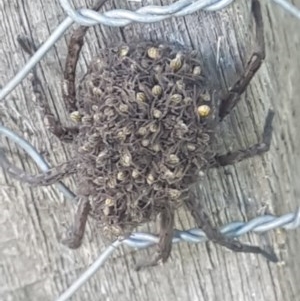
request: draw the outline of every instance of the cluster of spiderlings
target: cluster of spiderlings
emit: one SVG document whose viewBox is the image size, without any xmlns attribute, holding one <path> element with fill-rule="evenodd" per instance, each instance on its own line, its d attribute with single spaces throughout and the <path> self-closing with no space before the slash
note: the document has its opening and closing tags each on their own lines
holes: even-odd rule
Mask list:
<svg viewBox="0 0 300 301">
<path fill-rule="evenodd" d="M 73 112 L 71 118 L 79 124 L 80 129 L 77 142 L 78 195 L 89 198 L 93 215 L 100 223 L 124 229 L 151 220 L 166 206 L 180 206 L 184 200 L 187 189 L 196 178 L 198 171 L 207 167 L 213 156 L 211 145 L 214 130 L 208 124 L 212 111 L 210 102 L 211 94 L 201 70 L 200 63 L 194 52 L 181 49 L 168 45 L 157 45 L 149 43 L 143 43 L 136 45 L 124 45 L 114 48 L 105 49 L 93 60 L 78 89 L 78 112 Z"/>
</svg>

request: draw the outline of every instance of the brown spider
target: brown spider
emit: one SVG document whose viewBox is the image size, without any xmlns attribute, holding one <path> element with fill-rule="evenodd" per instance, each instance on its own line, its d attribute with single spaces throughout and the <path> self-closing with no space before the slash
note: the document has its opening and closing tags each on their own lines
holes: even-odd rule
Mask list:
<svg viewBox="0 0 300 301">
<path fill-rule="evenodd" d="M 128 233 L 137 225 L 154 219 L 160 214 L 159 255 L 153 260 L 140 266 L 154 265 L 159 261 L 165 262 L 170 255 L 172 243 L 175 209 L 184 204 L 191 212 L 197 224 L 206 234 L 208 239 L 237 252 L 260 253 L 273 262 L 277 258 L 256 246 L 246 245 L 232 238 L 225 237 L 213 227 L 201 204 L 189 190 L 191 183 L 198 179 L 199 170 L 205 171 L 212 167 L 225 166 L 268 151 L 271 141 L 273 112 L 269 111 L 265 124 L 262 142 L 245 149 L 223 155 L 216 154 L 213 149 L 216 127 L 235 106 L 265 57 L 262 16 L 259 1 L 252 0 L 252 11 L 256 26 L 256 36 L 260 49 L 252 55 L 242 76 L 227 92 L 218 94 L 213 89 L 202 74 L 199 62 L 194 51 L 179 48 L 173 45 L 144 42 L 101 50 L 97 58 L 93 60 L 76 93 L 75 82 L 75 73 L 77 62 L 87 28 L 83 27 L 78 28 L 71 37 L 64 75 L 64 81 L 62 89 L 63 97 L 72 119 L 77 125 L 73 127 L 64 127 L 52 114 L 43 93 L 41 84 L 35 73 L 32 82 L 34 92 L 43 110 L 46 125 L 53 134 L 63 141 L 72 143 L 75 153 L 72 160 L 53 168 L 49 172 L 34 176 L 29 176 L 2 160 L 2 166 L 16 178 L 35 185 L 50 185 L 68 175 L 73 174 L 77 176 L 77 194 L 79 200 L 73 227 L 63 242 L 71 248 L 78 248 L 82 241 L 88 216 L 90 215 L 116 235 Z M 21 38 L 20 42 L 26 52 L 33 54 L 33 46 L 27 41 Z M 100 1 L 93 9 L 98 10 L 105 1 Z"/>
</svg>

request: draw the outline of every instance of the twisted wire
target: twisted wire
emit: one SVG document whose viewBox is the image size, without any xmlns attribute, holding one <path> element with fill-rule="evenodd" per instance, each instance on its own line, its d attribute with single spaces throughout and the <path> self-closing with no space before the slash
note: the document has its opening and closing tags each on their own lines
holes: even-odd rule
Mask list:
<svg viewBox="0 0 300 301">
<path fill-rule="evenodd" d="M 140 8 L 135 11 L 131 11 L 122 9 L 117 9 L 102 13 L 102 14 L 89 9 L 82 9 L 76 10 L 72 8 L 69 0 L 60 0 L 61 5 L 70 18 L 72 18 L 74 22 L 86 26 L 93 26 L 97 24 L 101 24 L 109 26 L 120 27 L 126 26 L 134 22 L 145 23 L 152 23 L 162 21 L 172 17 L 186 16 L 200 10 L 205 10 L 212 11 L 219 10 L 224 8 L 233 2 L 233 0 L 179 0 L 169 5 L 161 6 L 153 6 L 153 5 Z"/>
<path fill-rule="evenodd" d="M 235 0 L 179 0 L 172 4 L 165 6 L 148 6 L 140 8 L 134 12 L 129 10 L 119 9 L 108 11 L 101 14 L 89 9 L 84 9 L 75 10 L 71 5 L 69 0 L 60 0 L 60 4 L 68 16 L 66 18 L 55 30 L 28 61 L 25 65 L 0 91 L 0 101 L 4 99 L 29 73 L 51 48 L 63 35 L 71 26 L 75 22 L 87 26 L 91 26 L 99 24 L 108 26 L 121 27 L 125 26 L 134 22 L 145 23 L 149 23 L 158 22 L 173 17 L 185 16 L 202 9 L 208 11 L 214 11 L 222 9 L 226 7 Z M 272 1 L 280 6 L 292 15 L 300 19 L 300 10 L 285 0 L 270 0 Z"/>
<path fill-rule="evenodd" d="M 259 216 L 246 223 L 242 222 L 233 222 L 220 228 L 221 233 L 233 237 L 237 237 L 250 232 L 259 233 L 271 230 L 275 228 L 281 227 L 287 230 L 294 229 L 300 226 L 300 209 L 295 213 L 289 213 L 278 217 L 271 215 L 267 215 Z M 35 162 L 41 170 L 41 171 L 46 172 L 51 168 L 40 153 L 35 148 L 35 147 L 26 140 L 8 128 L 0 124 L 0 135 L 4 136 L 15 143 L 25 151 Z M 125 244 L 134 248 L 145 248 L 157 243 L 158 242 L 157 237 L 150 234 L 142 233 L 134 233 L 127 239 L 122 242 Z M 175 229 L 173 243 L 176 243 L 180 241 L 192 242 L 197 243 L 205 241 L 207 240 L 205 233 L 199 229 L 184 230 L 186 231 L 176 230 Z M 62 183 L 58 183 L 57 187 L 65 197 L 71 200 L 75 200 L 76 196 L 73 192 Z M 3 151 L 1 150 L 1 156 L 4 156 Z"/>
<path fill-rule="evenodd" d="M 68 16 L 54 31 L 25 65 L 0 91 L 0 102 L 19 84 L 71 26 L 74 22 L 86 26 L 92 26 L 100 24 L 117 27 L 121 27 L 126 26 L 134 22 L 145 23 L 149 23 L 158 22 L 173 17 L 185 16 L 202 9 L 208 11 L 213 11 L 223 9 L 234 1 L 232 0 L 180 0 L 168 6 L 148 6 L 140 8 L 134 12 L 120 9 L 113 10 L 100 14 L 94 11 L 87 9 L 81 9 L 77 10 L 73 9 L 68 0 L 60 0 L 61 5 Z M 290 213 L 277 217 L 278 216 L 266 215 L 257 217 L 248 222 L 232 222 L 220 228 L 221 233 L 232 237 L 236 237 L 250 232 L 259 233 L 280 227 L 287 230 L 296 228 L 300 226 L 300 209 L 295 213 Z M 137 249 L 146 248 L 158 243 L 158 236 L 146 233 L 133 233 L 126 240 L 120 241 L 116 241 L 109 246 L 79 279 L 78 279 L 55 301 L 64 301 L 69 299 L 97 271 L 114 251 L 122 244 Z M 32 145 L 12 131 L 0 124 L 0 133 L 13 141 L 26 151 L 37 164 L 41 170 L 46 172 L 50 167 L 48 164 Z M 207 240 L 205 233 L 200 229 L 191 229 L 186 231 L 178 230 L 174 231 L 173 243 L 178 243 L 182 241 L 193 243 L 203 242 Z M 285 0 L 272 0 L 292 15 L 300 19 L 300 10 Z M 63 184 L 58 182 L 57 187 L 67 198 L 74 200 L 76 196 Z"/>
<path fill-rule="evenodd" d="M 267 215 L 259 216 L 247 222 L 232 222 L 220 228 L 220 232 L 226 236 L 237 237 L 251 232 L 256 233 L 262 233 L 277 228 L 282 228 L 286 230 L 297 229 L 300 225 L 300 208 L 294 213 L 288 213 L 281 216 Z M 56 301 L 64 301 L 69 299 L 89 278 L 93 276 L 96 272 L 105 262 L 109 257 L 119 246 L 124 245 L 136 249 L 145 249 L 158 243 L 159 239 L 157 235 L 147 233 L 137 232 L 131 234 L 128 238 L 121 241 L 117 240 L 110 245 L 89 268 L 86 272 L 81 275 L 79 279 L 74 282 Z M 42 171 L 46 172 L 50 167 L 49 165 L 38 151 L 27 141 L 6 127 L 0 124 L 0 134 L 6 137 L 14 142 L 24 150 L 36 163 Z M 206 234 L 200 229 L 194 228 L 187 230 L 181 230 L 175 229 L 174 232 L 173 243 L 175 244 L 180 242 L 199 243 L 207 241 Z M 63 183 L 58 183 L 57 186 L 60 191 L 69 199 L 75 200 L 75 196 Z"/>
<path fill-rule="evenodd" d="M 179 0 L 169 5 L 161 6 L 155 6 L 153 5 L 140 8 L 135 11 L 131 11 L 123 9 L 117 9 L 102 13 L 102 14 L 89 9 L 83 9 L 75 10 L 71 5 L 69 0 L 60 0 L 60 3 L 67 15 L 76 23 L 86 26 L 93 26 L 97 24 L 107 25 L 105 26 L 123 27 L 135 22 L 142 23 L 152 23 L 168 19 L 168 18 L 185 16 L 193 13 L 199 10 L 212 11 L 220 10 L 231 4 L 235 0 Z M 300 11 L 290 3 L 285 0 L 272 0 L 294 16 L 300 19 Z"/>
<path fill-rule="evenodd" d="M 145 248 L 157 244 L 160 238 L 156 235 L 145 233 L 132 233 L 129 238 L 122 241 L 116 241 L 105 250 L 82 275 L 55 301 L 66 301 L 75 294 L 77 290 L 89 280 L 105 262 L 114 251 L 123 244 L 132 248 L 139 249 Z M 220 228 L 222 234 L 232 237 L 236 237 L 250 232 L 261 233 L 275 228 L 294 229 L 300 226 L 300 209 L 295 213 L 290 213 L 280 216 L 266 215 L 257 217 L 247 222 L 232 222 Z M 205 233 L 200 229 L 196 228 L 184 231 L 175 229 L 174 232 L 173 243 L 178 243 L 184 241 L 184 242 L 195 243 L 205 242 L 207 239 Z"/>
<path fill-rule="evenodd" d="M 300 209 L 293 213 L 289 213 L 281 216 L 267 215 L 259 216 L 253 219 L 248 222 L 232 222 L 220 228 L 220 232 L 226 236 L 233 237 L 238 237 L 246 234 L 251 232 L 256 233 L 260 233 L 275 229 L 276 228 L 282 228 L 286 230 L 295 229 L 300 226 Z M 186 230 L 182 230 L 174 229 L 173 245 L 180 242 L 199 243 L 207 241 L 206 235 L 201 229 L 196 228 L 192 229 Z M 158 243 L 159 237 L 155 235 L 146 233 L 133 233 L 127 240 L 123 240 L 123 244 L 136 249 L 140 249 L 149 247 Z"/>
</svg>

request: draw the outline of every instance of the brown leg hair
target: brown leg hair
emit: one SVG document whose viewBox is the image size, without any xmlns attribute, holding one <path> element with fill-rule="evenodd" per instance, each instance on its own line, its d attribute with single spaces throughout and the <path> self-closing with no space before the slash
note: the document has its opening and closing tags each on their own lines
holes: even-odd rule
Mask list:
<svg viewBox="0 0 300 301">
<path fill-rule="evenodd" d="M 171 208 L 166 208 L 162 210 L 160 218 L 160 229 L 158 246 L 158 250 L 156 256 L 151 261 L 147 262 L 143 262 L 136 265 L 135 268 L 138 271 L 144 268 L 154 266 L 161 263 L 165 263 L 170 256 L 171 251 L 172 247 L 172 243 L 174 227 L 174 212 Z"/>
<path fill-rule="evenodd" d="M 272 123 L 274 116 L 274 112 L 270 110 L 269 110 L 265 123 L 262 142 L 260 143 L 255 144 L 246 149 L 240 150 L 234 152 L 230 152 L 224 155 L 219 155 L 215 156 L 215 165 L 211 167 L 216 167 L 230 165 L 251 157 L 262 154 L 268 151 L 270 147 L 272 135 L 273 128 L 272 127 Z"/>
<path fill-rule="evenodd" d="M 259 69 L 265 57 L 265 48 L 263 23 L 261 9 L 260 4 L 258 0 L 252 0 L 252 13 L 254 17 L 256 29 L 256 38 L 258 46 L 258 50 L 253 54 L 248 62 L 245 70 L 241 77 L 234 84 L 225 95 L 221 98 L 221 102 L 219 110 L 219 116 L 221 120 L 230 113 L 230 112 L 236 105 L 240 99 L 241 95 L 246 89 L 253 77 Z"/>
<path fill-rule="evenodd" d="M 33 186 L 46 186 L 51 185 L 61 180 L 65 177 L 75 173 L 76 171 L 76 165 L 71 161 L 66 162 L 59 165 L 47 171 L 47 172 L 35 175 L 31 175 L 16 167 L 9 162 L 1 150 L 0 152 L 0 166 L 9 174 L 14 178 L 22 182 L 26 182 Z"/>
<path fill-rule="evenodd" d="M 69 248 L 74 249 L 79 248 L 82 242 L 89 213 L 91 208 L 88 199 L 82 198 L 81 198 L 78 203 L 76 211 L 73 225 L 66 234 L 66 236 L 61 242 Z"/>
<path fill-rule="evenodd" d="M 84 36 L 88 29 L 88 27 L 82 26 L 75 30 L 71 37 L 68 48 L 68 54 L 66 60 L 62 90 L 63 99 L 66 105 L 68 112 L 71 113 L 77 110 L 76 103 L 75 73 L 80 51 L 82 47 Z M 66 127 L 61 124 L 59 120 L 56 119 L 52 113 L 48 104 L 40 81 L 34 69 L 32 82 L 33 92 L 42 110 L 46 127 L 56 136 L 62 141 L 67 142 L 72 142 L 74 137 L 78 134 L 78 127 Z M 37 50 L 32 41 L 24 37 L 18 37 L 18 41 L 23 50 L 30 55 L 32 55 Z M 107 0 L 98 0 L 92 8 L 94 10 L 99 10 Z"/>
<path fill-rule="evenodd" d="M 31 79 L 33 94 L 42 111 L 44 118 L 44 123 L 47 129 L 60 139 L 61 141 L 66 142 L 72 142 L 74 137 L 78 134 L 78 127 L 67 127 L 63 126 L 59 120 L 55 118 L 51 111 L 43 90 L 42 85 L 39 78 L 38 78 L 36 70 L 32 70 L 33 75 Z M 35 51 L 35 47 L 32 41 L 31 42 L 28 38 L 19 36 L 18 41 L 22 49 L 31 56 Z"/>
<path fill-rule="evenodd" d="M 259 48 L 251 57 L 246 67 L 244 74 L 242 75 L 222 98 L 219 110 L 219 117 L 221 121 L 233 109 L 240 99 L 241 95 L 245 90 L 255 74 L 259 69 L 265 56 L 265 48 L 263 32 L 263 24 L 260 4 L 258 0 L 252 0 L 252 11 L 256 25 L 256 37 Z M 214 228 L 202 205 L 197 201 L 197 197 L 192 192 L 190 197 L 185 203 L 195 220 L 197 224 L 205 233 L 208 239 L 233 251 L 237 252 L 254 253 L 262 255 L 272 262 L 277 262 L 278 260 L 274 254 L 271 254 L 263 250 L 257 246 L 243 244 L 234 238 L 227 237 Z M 210 167 L 215 167 L 229 165 L 253 156 L 264 153 L 269 150 L 272 134 L 272 123 L 274 116 L 274 112 L 270 110 L 265 123 L 262 143 L 255 144 L 247 149 L 229 153 L 225 155 L 217 155 L 215 158 L 215 163 Z"/>
<path fill-rule="evenodd" d="M 80 52 L 82 48 L 84 41 L 84 37 L 89 27 L 81 26 L 72 33 L 68 47 L 68 53 L 66 59 L 64 74 L 64 79 L 63 83 L 62 88 L 63 99 L 65 103 L 69 113 L 77 111 L 76 100 L 76 91 L 75 84 L 76 68 L 79 57 Z M 102 7 L 107 0 L 98 0 L 91 9 L 97 11 Z"/>
<path fill-rule="evenodd" d="M 225 236 L 216 229 L 213 226 L 209 218 L 200 202 L 198 200 L 192 192 L 190 197 L 185 203 L 187 207 L 190 211 L 198 227 L 202 229 L 205 233 L 208 239 L 212 241 L 217 244 L 221 245 L 235 252 L 239 252 L 260 254 L 269 260 L 273 262 L 277 262 L 278 260 L 275 254 L 269 253 L 257 246 L 249 245 L 244 244 L 233 238 Z"/>
</svg>

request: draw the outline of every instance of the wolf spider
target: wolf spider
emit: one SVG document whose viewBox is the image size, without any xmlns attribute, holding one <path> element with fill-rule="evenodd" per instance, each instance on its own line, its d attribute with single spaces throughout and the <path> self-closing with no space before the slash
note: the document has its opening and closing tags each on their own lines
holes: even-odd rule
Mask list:
<svg viewBox="0 0 300 301">
<path fill-rule="evenodd" d="M 238 102 L 241 95 L 245 90 L 253 77 L 259 69 L 265 57 L 265 49 L 263 33 L 263 24 L 260 6 L 258 0 L 252 0 L 252 11 L 256 26 L 256 38 L 260 49 L 253 53 L 246 67 L 244 72 L 228 91 L 222 93 L 219 99 L 215 101 L 214 114 L 214 121 L 211 126 L 215 126 L 219 123 L 228 115 Z M 243 244 L 235 239 L 223 236 L 219 231 L 214 228 L 201 203 L 196 201 L 194 196 L 191 192 L 185 203 L 186 206 L 190 211 L 198 227 L 202 228 L 206 234 L 208 239 L 236 252 L 256 253 L 261 254 L 269 260 L 274 262 L 278 261 L 275 255 L 268 253 L 257 246 Z M 66 61 L 62 91 L 65 103 L 70 114 L 77 112 L 77 108 L 75 82 L 75 71 L 80 51 L 83 44 L 83 38 L 87 30 L 87 27 L 80 27 L 72 34 L 68 49 L 68 55 Z M 272 121 L 275 114 L 270 110 L 265 123 L 262 142 L 256 144 L 244 149 L 222 155 L 218 154 L 214 156 L 214 163 L 208 167 L 226 166 L 251 157 L 262 154 L 268 151 L 270 146 L 272 131 Z M 32 79 L 33 91 L 43 110 L 45 124 L 50 131 L 62 141 L 72 143 L 80 132 L 80 128 L 76 126 L 72 127 L 67 127 L 61 124 L 54 116 L 50 110 L 42 90 L 41 84 L 34 71 L 34 75 Z M 59 166 L 52 168 L 49 172 L 34 176 L 30 176 L 22 172 L 16 168 L 2 163 L 6 170 L 20 180 L 36 185 L 50 185 L 68 175 L 76 173 L 76 166 L 70 161 Z M 154 265 L 159 262 L 165 262 L 170 255 L 172 242 L 174 221 L 174 210 L 162 207 L 160 211 L 160 216 L 159 253 L 155 259 L 148 263 L 144 263 L 139 267 Z M 79 248 L 83 237 L 88 216 L 91 212 L 91 205 L 87 197 L 83 196 L 79 194 L 79 200 L 74 222 L 73 226 L 67 237 L 63 242 L 70 248 Z M 24 50 L 30 54 L 34 51 L 31 43 L 26 40 L 20 38 L 20 43 Z M 93 8 L 98 11 L 105 1 L 99 1 Z"/>
</svg>

